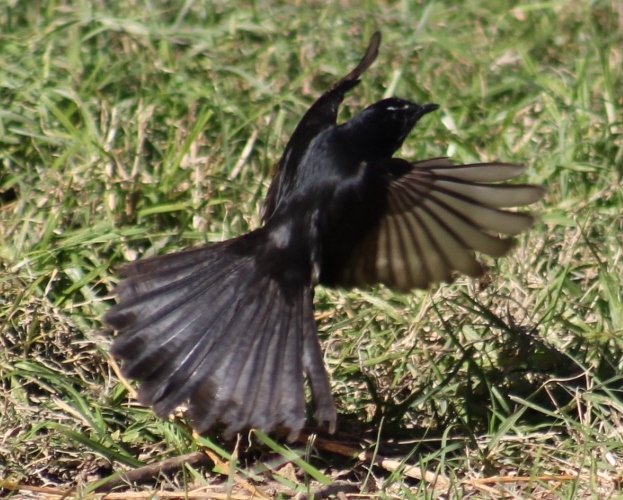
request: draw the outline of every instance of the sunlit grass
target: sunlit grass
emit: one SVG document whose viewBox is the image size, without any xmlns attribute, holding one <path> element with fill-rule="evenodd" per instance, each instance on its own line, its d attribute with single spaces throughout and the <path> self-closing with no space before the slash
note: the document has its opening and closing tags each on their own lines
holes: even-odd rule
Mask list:
<svg viewBox="0 0 623 500">
<path fill-rule="evenodd" d="M 623 150 L 621 110 L 623 103 L 623 14 L 617 2 L 544 2 L 317 3 L 310 6 L 276 2 L 176 3 L 49 1 L 2 7 L 0 22 L 0 474 L 15 489 L 29 485 L 81 491 L 108 475 L 205 448 L 223 463 L 215 468 L 191 468 L 159 482 L 155 488 L 182 491 L 211 487 L 209 491 L 249 497 L 253 487 L 270 496 L 315 492 L 327 479 L 343 491 L 402 498 L 510 498 L 606 498 L 615 497 L 623 459 L 621 378 L 623 346 L 623 222 Z M 440 105 L 440 111 L 423 119 L 400 152 L 406 158 L 448 155 L 458 162 L 501 160 L 528 164 L 526 181 L 546 184 L 549 194 L 538 208 L 540 220 L 508 259 L 489 262 L 492 272 L 480 283 L 461 278 L 454 284 L 405 295 L 382 289 L 359 291 L 316 290 L 318 325 L 339 408 L 340 454 L 329 436 L 319 436 L 315 446 L 287 445 L 253 434 L 251 445 L 196 440 L 182 418 L 161 420 L 133 400 L 107 360 L 110 337 L 100 319 L 111 303 L 118 268 L 128 260 L 224 240 L 259 226 L 259 205 L 286 140 L 309 104 L 359 60 L 371 33 L 378 28 L 384 35 L 379 59 L 344 104 L 342 120 L 387 94 Z"/>
</svg>

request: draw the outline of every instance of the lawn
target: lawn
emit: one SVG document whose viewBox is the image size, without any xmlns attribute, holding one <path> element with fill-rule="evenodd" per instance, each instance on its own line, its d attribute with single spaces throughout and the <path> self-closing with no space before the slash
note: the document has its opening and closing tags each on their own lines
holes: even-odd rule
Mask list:
<svg viewBox="0 0 623 500">
<path fill-rule="evenodd" d="M 0 8 L 0 495 L 11 498 L 100 498 L 183 498 L 341 497 L 430 499 L 492 498 L 617 499 L 623 475 L 623 293 L 623 9 L 617 0 L 462 2 L 269 2 L 26 1 L 12 0 Z M 286 141 L 308 106 L 358 62 L 373 31 L 384 34 L 379 58 L 345 102 L 339 118 L 344 121 L 369 104 L 390 94 L 441 108 L 421 121 L 399 152 L 406 159 L 448 156 L 458 163 L 500 160 L 527 165 L 522 181 L 546 185 L 549 194 L 533 208 L 539 220 L 507 259 L 486 260 L 490 272 L 481 280 L 463 279 L 403 295 L 382 287 L 365 290 L 316 290 L 316 318 L 339 412 L 338 432 L 332 436 L 312 427 L 296 444 L 252 432 L 231 443 L 216 435 L 194 436 L 182 409 L 166 421 L 138 404 L 107 353 L 113 335 L 100 320 L 113 303 L 119 268 L 129 260 L 222 241 L 260 226 L 259 208 Z"/>
</svg>

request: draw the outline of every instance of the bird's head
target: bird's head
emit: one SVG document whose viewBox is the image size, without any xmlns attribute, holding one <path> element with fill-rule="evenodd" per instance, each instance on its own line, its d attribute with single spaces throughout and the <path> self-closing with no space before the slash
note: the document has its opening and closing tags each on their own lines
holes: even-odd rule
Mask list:
<svg viewBox="0 0 623 500">
<path fill-rule="evenodd" d="M 340 126 L 344 139 L 352 148 L 353 152 L 363 160 L 373 160 L 391 157 L 400 147 L 411 130 L 420 118 L 426 114 L 438 109 L 438 105 L 434 104 L 420 105 L 403 99 L 392 97 L 377 102 L 367 108 L 346 123 Z"/>
</svg>

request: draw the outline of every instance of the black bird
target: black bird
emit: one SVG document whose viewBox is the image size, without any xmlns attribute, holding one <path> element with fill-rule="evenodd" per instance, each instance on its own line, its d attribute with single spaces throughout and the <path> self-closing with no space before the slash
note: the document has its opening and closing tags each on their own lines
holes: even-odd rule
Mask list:
<svg viewBox="0 0 623 500">
<path fill-rule="evenodd" d="M 377 57 L 381 36 L 376 32 L 359 64 L 312 105 L 296 128 L 279 163 L 262 210 L 263 227 L 242 236 L 210 246 L 129 263 L 122 268 L 124 279 L 116 289 L 119 301 L 103 319 L 120 333 L 113 342 L 111 354 L 123 361 L 123 376 L 140 381 L 138 399 L 164 417 L 185 401 L 197 432 L 204 432 L 216 424 L 223 424 L 226 438 L 248 427 L 268 432 L 283 426 L 295 440 L 305 423 L 304 377 L 310 382 L 317 421 L 335 431 L 337 415 L 318 340 L 313 311 L 313 289 L 318 284 L 333 287 L 360 287 L 380 283 L 401 291 L 428 287 L 432 282 L 449 281 L 456 270 L 476 278 L 484 272 L 473 251 L 496 257 L 506 254 L 514 241 L 498 235 L 516 235 L 533 225 L 533 216 L 501 209 L 535 203 L 545 192 L 539 185 L 499 184 L 525 172 L 522 165 L 499 163 L 454 165 L 444 157 L 414 162 L 392 157 L 418 120 L 439 107 L 435 104 L 421 105 L 395 97 L 376 102 L 346 123 L 336 124 L 339 104 Z"/>
</svg>

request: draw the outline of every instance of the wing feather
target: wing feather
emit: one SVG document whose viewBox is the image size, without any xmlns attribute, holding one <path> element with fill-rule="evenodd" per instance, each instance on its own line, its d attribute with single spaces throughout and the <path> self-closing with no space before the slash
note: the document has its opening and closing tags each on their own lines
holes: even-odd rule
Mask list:
<svg viewBox="0 0 623 500">
<path fill-rule="evenodd" d="M 434 282 L 451 280 L 455 271 L 476 277 L 485 272 L 473 253 L 477 251 L 497 258 L 504 255 L 513 247 L 513 240 L 504 236 L 514 236 L 531 227 L 535 219 L 528 213 L 504 210 L 504 208 L 528 205 L 541 199 L 545 192 L 542 187 L 528 184 L 507 184 L 502 182 L 518 177 L 526 169 L 521 165 L 498 163 L 483 163 L 471 165 L 453 165 L 447 158 L 435 158 L 410 164 L 410 168 L 405 168 L 408 163 L 400 159 L 383 160 L 376 165 L 369 165 L 371 171 L 385 172 L 390 180 L 379 184 L 385 191 L 386 207 L 376 224 L 353 250 L 338 283 L 343 286 L 359 286 L 380 283 L 402 290 L 427 287 Z"/>
</svg>

